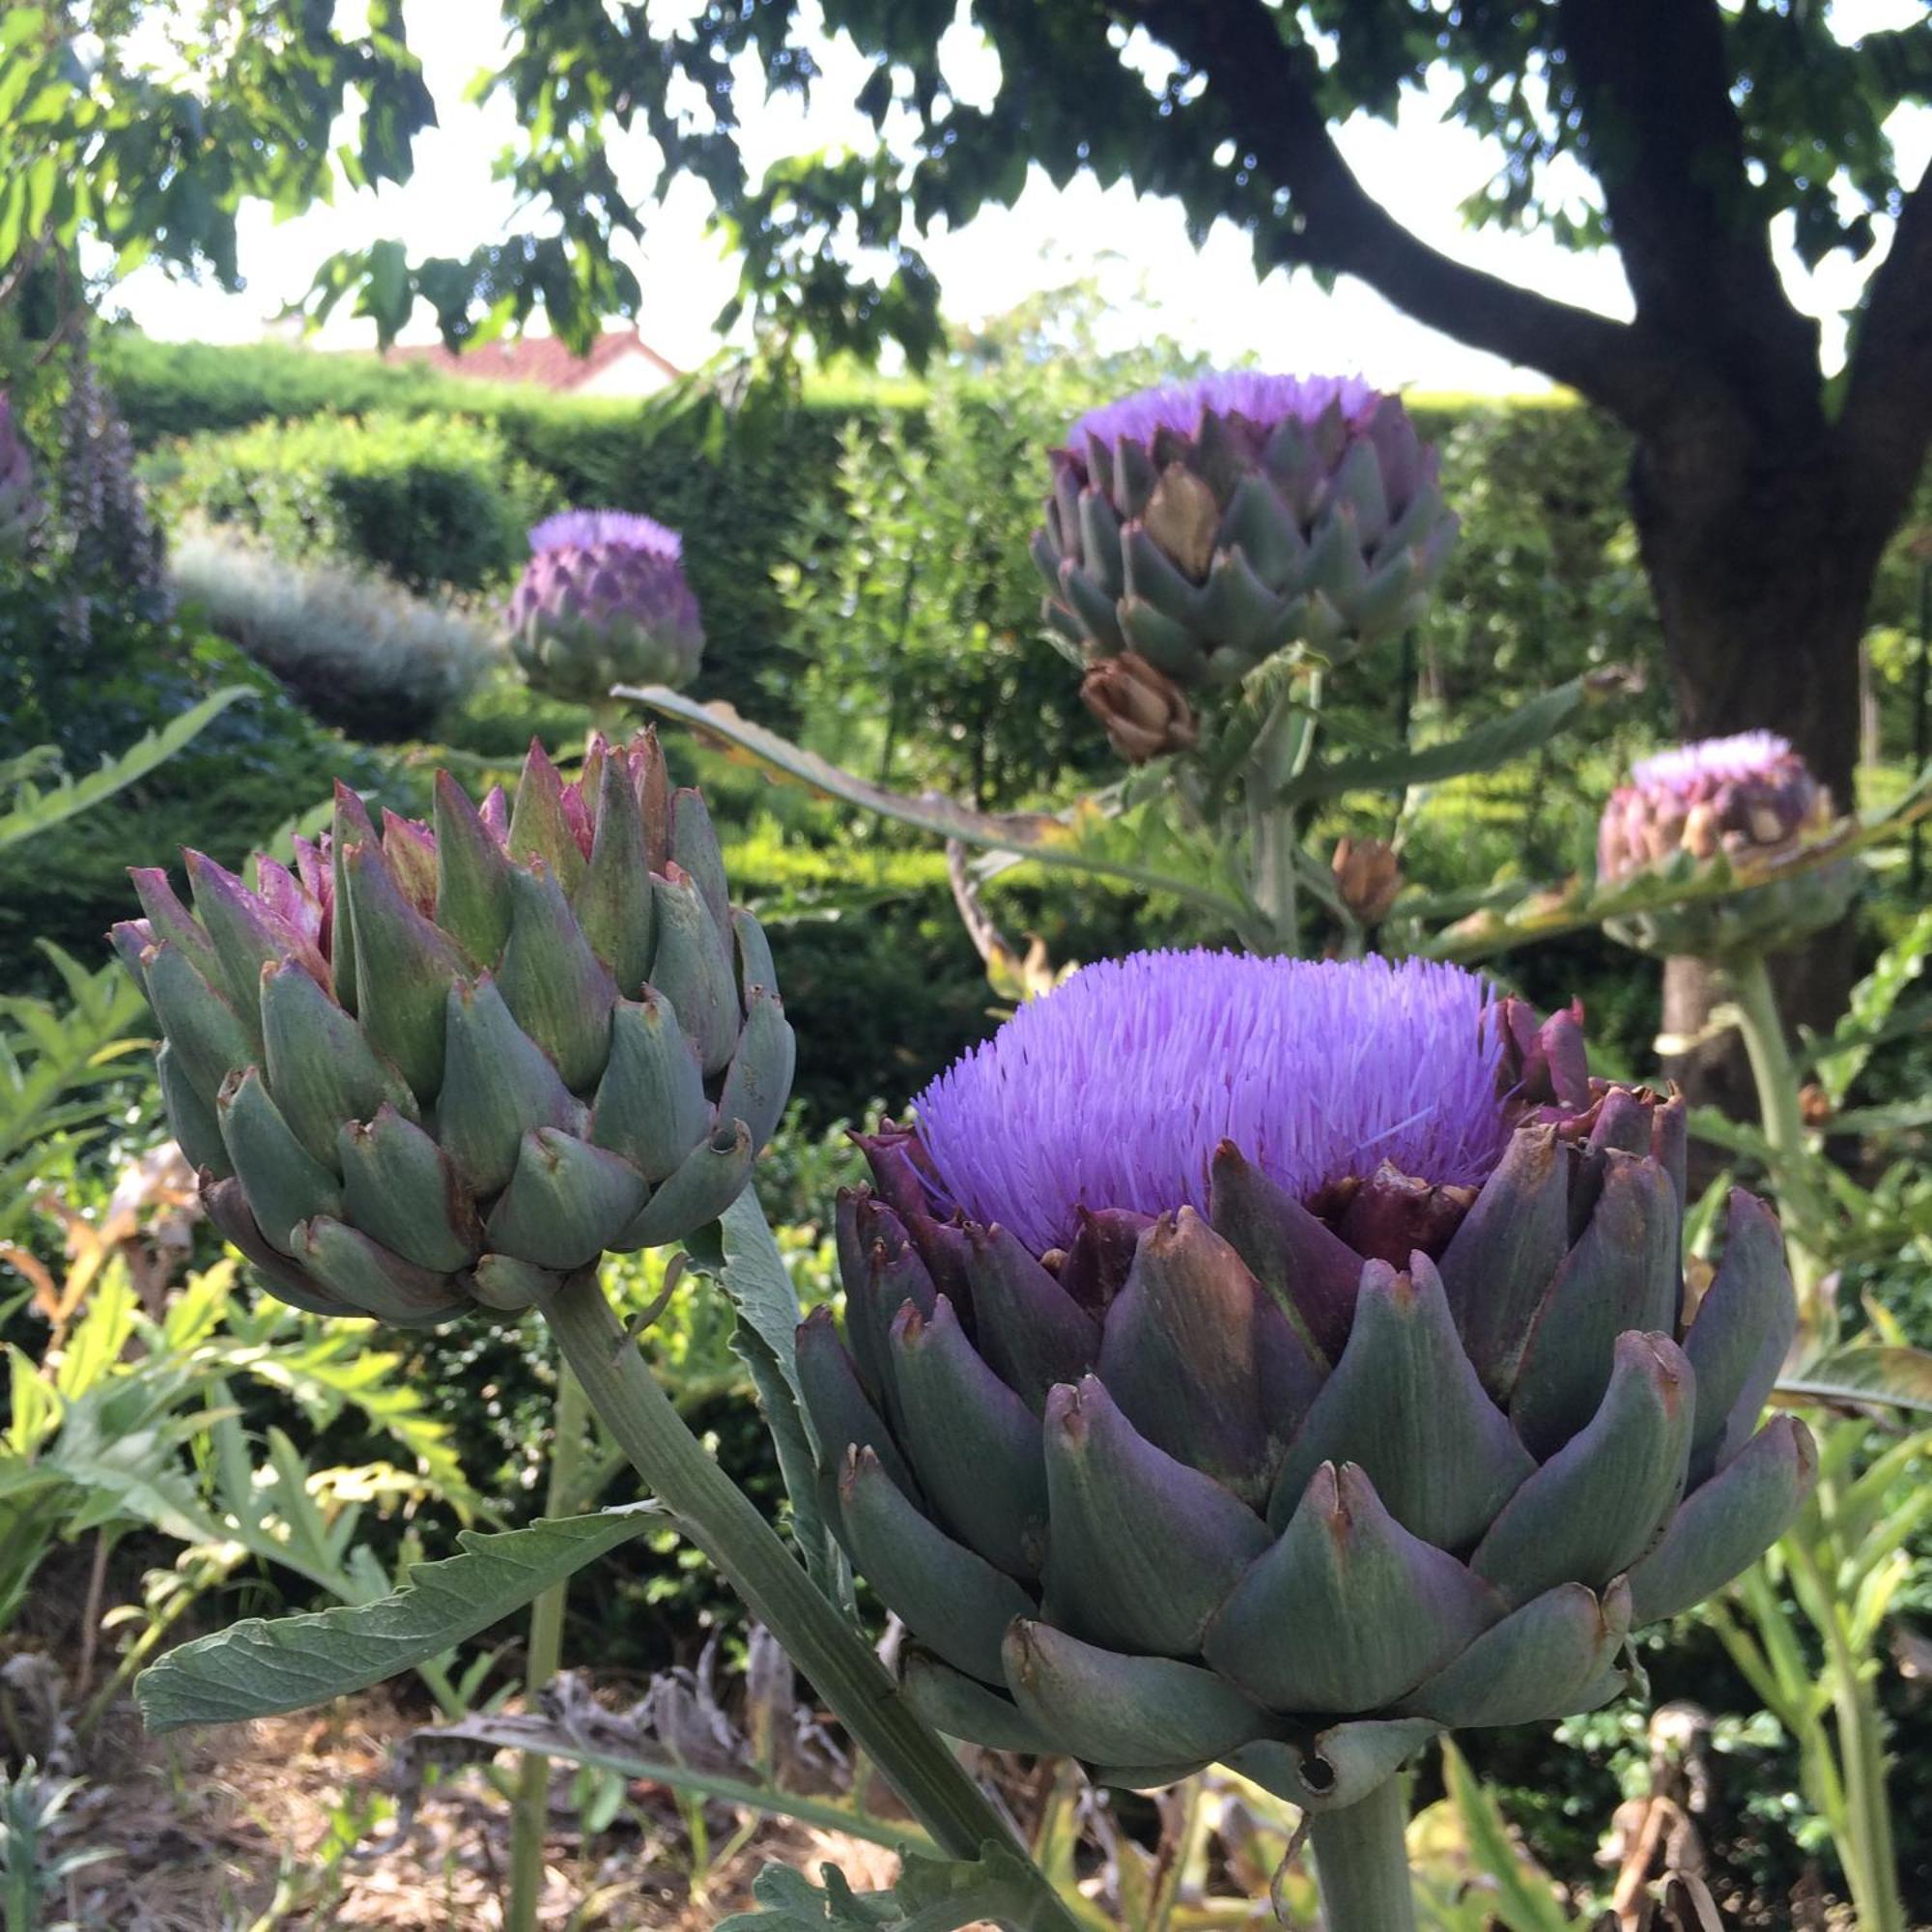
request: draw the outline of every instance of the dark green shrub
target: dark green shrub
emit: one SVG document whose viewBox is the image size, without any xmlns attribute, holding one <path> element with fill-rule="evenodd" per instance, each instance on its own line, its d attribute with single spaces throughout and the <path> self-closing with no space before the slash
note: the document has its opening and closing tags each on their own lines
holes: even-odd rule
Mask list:
<svg viewBox="0 0 1932 1932">
<path fill-rule="evenodd" d="M 378 568 L 410 589 L 499 587 L 522 565 L 529 525 L 556 501 L 553 486 L 514 454 L 496 428 L 466 417 L 385 414 L 357 419 L 327 414 L 294 423 L 266 423 L 227 435 L 191 440 L 148 462 L 171 517 L 197 516 L 215 526 L 232 525 L 287 557 L 329 556 Z"/>
</svg>

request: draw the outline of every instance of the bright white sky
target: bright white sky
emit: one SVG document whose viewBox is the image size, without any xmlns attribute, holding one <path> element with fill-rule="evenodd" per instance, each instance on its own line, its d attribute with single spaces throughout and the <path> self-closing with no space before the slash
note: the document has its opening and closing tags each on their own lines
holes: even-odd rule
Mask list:
<svg viewBox="0 0 1932 1932">
<path fill-rule="evenodd" d="M 1361 284 L 1345 280 L 1327 295 L 1306 274 L 1255 276 L 1245 237 L 1223 222 L 1199 253 L 1187 242 L 1179 207 L 1077 180 L 1063 193 L 1037 170 L 1017 204 L 925 242 L 950 319 L 971 323 L 1009 308 L 1034 292 L 1095 273 L 1110 297 L 1123 337 L 1162 330 L 1222 361 L 1252 358 L 1272 369 L 1360 373 L 1384 387 L 1507 392 L 1545 387 L 1540 378 L 1460 345 L 1401 314 Z M 149 267 L 122 283 L 118 298 L 143 328 L 161 338 L 246 342 L 270 332 L 275 312 L 303 294 L 317 264 L 335 250 L 396 236 L 412 253 L 461 254 L 512 224 L 512 196 L 490 173 L 516 131 L 508 103 L 468 104 L 464 91 L 499 46 L 482 0 L 406 0 L 408 29 L 442 115 L 442 126 L 418 141 L 413 180 L 277 224 L 264 206 L 242 211 L 240 258 L 248 287 L 239 295 L 175 282 Z M 1629 314 L 1629 297 L 1613 255 L 1577 256 L 1545 238 L 1464 231 L 1457 206 L 1490 178 L 1493 158 L 1479 139 L 1443 118 L 1447 86 L 1407 99 L 1395 128 L 1360 116 L 1342 130 L 1340 144 L 1369 189 L 1426 241 L 1468 262 L 1612 315 Z M 646 251 L 634 263 L 645 293 L 639 324 L 646 340 L 681 367 L 696 367 L 720 346 L 710 325 L 735 287 L 735 270 L 704 229 L 709 199 L 688 181 L 651 209 Z M 791 153 L 866 144 L 871 128 L 848 106 L 867 69 L 849 43 L 820 39 L 814 48 L 826 75 L 806 111 L 788 98 L 747 113 L 743 143 L 754 169 Z M 1799 303 L 1825 322 L 1829 357 L 1843 340 L 1838 319 L 1867 270 L 1834 257 L 1816 277 L 1787 264 Z M 1833 23 L 1842 38 L 1924 19 L 1923 0 L 1836 0 Z M 947 45 L 948 69 L 969 99 L 993 78 L 991 54 L 960 28 Z M 1892 128 L 1907 181 L 1932 157 L 1932 111 L 1902 109 Z M 652 200 L 656 150 L 642 139 L 619 160 L 622 177 L 640 206 Z M 321 339 L 331 347 L 373 345 L 373 324 L 334 320 Z M 750 71 L 739 98 L 757 98 Z M 411 339 L 434 335 L 425 321 Z"/>
</svg>

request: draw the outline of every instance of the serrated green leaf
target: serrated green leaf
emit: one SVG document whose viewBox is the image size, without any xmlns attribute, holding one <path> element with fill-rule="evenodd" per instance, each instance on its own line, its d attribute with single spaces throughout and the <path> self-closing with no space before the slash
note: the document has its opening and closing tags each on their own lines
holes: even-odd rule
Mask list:
<svg viewBox="0 0 1932 1932">
<path fill-rule="evenodd" d="M 767 1866 L 754 1883 L 753 1895 L 761 1909 L 721 1921 L 714 1932 L 953 1932 L 987 1919 L 1019 1932 L 1065 1924 L 1064 1911 L 1015 1848 L 990 1843 L 976 1861 L 946 1861 L 908 1853 L 898 1882 L 891 1890 L 856 1893 L 836 1864 L 821 1864 L 822 1887 L 788 1866 Z"/>
<path fill-rule="evenodd" d="M 469 1639 L 609 1550 L 653 1526 L 660 1519 L 656 1504 L 640 1502 L 499 1533 L 460 1532 L 461 1554 L 411 1569 L 406 1586 L 377 1602 L 272 1620 L 249 1619 L 170 1652 L 137 1678 L 136 1694 L 149 1730 L 158 1733 L 196 1723 L 224 1722 L 301 1709 L 375 1685 Z"/>
</svg>

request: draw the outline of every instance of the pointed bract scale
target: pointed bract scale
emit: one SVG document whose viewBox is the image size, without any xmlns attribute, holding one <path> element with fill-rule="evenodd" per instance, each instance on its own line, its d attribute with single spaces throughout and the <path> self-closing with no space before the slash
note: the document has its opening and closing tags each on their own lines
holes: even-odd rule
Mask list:
<svg viewBox="0 0 1932 1932">
<path fill-rule="evenodd" d="M 568 1277 L 502 1254 L 482 1254 L 469 1279 L 469 1293 L 481 1305 L 505 1313 L 517 1313 L 545 1304 L 557 1291 Z"/>
<path fill-rule="evenodd" d="M 261 999 L 268 1086 L 286 1121 L 309 1152 L 322 1162 L 334 1162 L 338 1130 L 347 1121 L 371 1119 L 386 1101 L 410 1119 L 417 1118 L 417 1102 L 399 1070 L 383 1059 L 356 1024 L 303 970 L 287 962 L 264 974 Z"/>
<path fill-rule="evenodd" d="M 718 1105 L 721 1120 L 743 1120 L 755 1146 L 763 1146 L 775 1131 L 789 1096 L 796 1061 L 796 1042 L 778 997 L 754 985 L 747 996 L 745 1021 Z"/>
<path fill-rule="evenodd" d="M 1456 1728 L 1511 1725 L 1546 1721 L 1591 1708 L 1592 1687 L 1614 1659 L 1630 1629 L 1630 1589 L 1620 1578 L 1600 1597 L 1580 1583 L 1565 1582 L 1538 1596 L 1475 1639 L 1463 1653 L 1404 1700 L 1403 1711 Z"/>
<path fill-rule="evenodd" d="M 334 809 L 329 843 L 329 861 L 331 873 L 329 956 L 332 991 L 337 1002 L 352 1015 L 358 1014 L 358 981 L 354 927 L 348 889 L 348 854 L 352 846 L 377 847 L 377 836 L 360 796 L 338 780 L 334 788 Z"/>
<path fill-rule="evenodd" d="M 1463 1349 L 1487 1390 L 1500 1402 L 1509 1399 L 1536 1311 L 1545 1298 L 1568 1247 L 1568 1158 L 1550 1126 L 1519 1127 L 1437 1264 Z"/>
<path fill-rule="evenodd" d="M 863 1189 L 855 1193 L 851 1225 L 859 1249 L 858 1264 L 844 1273 L 848 1339 L 864 1382 L 885 1413 L 896 1419 L 897 1401 L 889 1337 L 892 1323 L 903 1302 L 913 1300 L 924 1316 L 931 1313 L 936 1297 L 935 1286 L 924 1264 L 911 1244 L 897 1216 Z"/>
<path fill-rule="evenodd" d="M 1335 1811 L 1357 1804 L 1406 1765 L 1425 1746 L 1440 1734 L 1441 1726 L 1421 1718 L 1346 1722 L 1318 1731 L 1305 1747 L 1263 1739 L 1229 1755 L 1229 1768 L 1306 1811 Z"/>
<path fill-rule="evenodd" d="M 185 955 L 211 983 L 223 981 L 224 974 L 209 935 L 175 894 L 163 869 L 158 867 L 129 867 L 129 874 L 149 928 L 142 945 L 169 943 Z"/>
<path fill-rule="evenodd" d="M 1034 1603 L 1018 1583 L 942 1532 L 914 1507 L 868 1449 L 847 1455 L 838 1485 L 840 1507 L 855 1565 L 893 1606 L 915 1637 L 954 1667 L 990 1684 L 1001 1681 L 1001 1642 L 1013 1619 L 1033 1614 Z"/>
<path fill-rule="evenodd" d="M 548 865 L 535 860 L 510 872 L 512 923 L 497 980 L 503 999 L 521 1029 L 544 1051 L 573 1093 L 585 1094 L 597 1084 L 611 1051 L 611 1015 L 617 999 L 616 981 L 593 952 L 566 901 L 558 880 Z"/>
<path fill-rule="evenodd" d="M 251 1215 L 241 1181 L 230 1177 L 202 1187 L 201 1200 L 211 1221 L 224 1238 L 244 1256 L 278 1298 L 309 1313 L 331 1317 L 355 1316 L 364 1311 L 332 1292 L 290 1258 L 269 1245 Z"/>
<path fill-rule="evenodd" d="M 1011 1699 L 913 1650 L 902 1659 L 899 1690 L 917 1715 L 948 1736 L 991 1749 L 1047 1755 L 1055 1749 L 1052 1741 L 1025 1719 Z"/>
<path fill-rule="evenodd" d="M 1208 1626 L 1202 1649 L 1211 1665 L 1273 1710 L 1311 1714 L 1371 1712 L 1403 1695 L 1444 1665 L 1502 1614 L 1501 1602 L 1455 1558 L 1406 1532 L 1387 1512 L 1366 1475 L 1350 1465 L 1323 1464 L 1313 1476 L 1286 1531 L 1248 1571 Z"/>
<path fill-rule="evenodd" d="M 693 879 L 719 932 L 729 933 L 731 913 L 725 871 L 716 831 L 701 793 L 690 787 L 678 789 L 671 797 L 671 860 Z"/>
<path fill-rule="evenodd" d="M 241 1023 L 228 1000 L 200 974 L 188 957 L 170 942 L 151 946 L 144 957 L 149 1000 L 163 1032 L 175 1049 L 179 1073 L 212 1106 L 229 1073 L 256 1059 L 256 1050 L 251 1033 Z"/>
<path fill-rule="evenodd" d="M 680 1166 L 653 1192 L 639 1213 L 610 1244 L 620 1251 L 677 1240 L 717 1219 L 734 1202 L 748 1181 L 757 1151 L 743 1122 L 721 1122 L 711 1135 L 694 1148 Z"/>
<path fill-rule="evenodd" d="M 1470 1559 L 1471 1567 L 1516 1605 L 1563 1581 L 1582 1581 L 1595 1589 L 1630 1568 L 1653 1547 L 1684 1492 L 1695 1399 L 1693 1371 L 1680 1349 L 1661 1334 L 1626 1333 L 1615 1344 L 1613 1371 L 1598 1410 L 1587 1425 L 1522 1485 L 1498 1516 Z"/>
<path fill-rule="evenodd" d="M 612 976 L 621 999 L 639 1000 L 648 980 L 655 948 L 654 896 L 638 797 L 623 759 L 614 757 L 603 762 L 597 787 L 598 810 L 589 865 L 573 901 L 576 917 L 592 951 Z"/>
<path fill-rule="evenodd" d="M 748 911 L 737 909 L 732 914 L 732 932 L 736 943 L 741 995 L 748 1001 L 753 987 L 761 987 L 776 996 L 779 992 L 778 978 L 769 941 L 755 918 Z"/>
<path fill-rule="evenodd" d="M 385 1103 L 369 1122 L 345 1122 L 338 1135 L 337 1163 L 343 1173 L 347 1218 L 373 1238 L 420 1266 L 447 1273 L 469 1266 L 482 1250 L 481 1231 L 473 1208 L 447 1157 L 429 1135 Z"/>
<path fill-rule="evenodd" d="M 1364 1267 L 1352 1332 L 1341 1358 L 1316 1399 L 1276 1480 L 1268 1517 L 1278 1529 L 1290 1520 L 1310 1479 L 1323 1463 L 1358 1464 L 1392 1516 L 1408 1531 L 1445 1549 L 1471 1547 L 1536 1465 L 1480 1382 L 1457 1336 L 1440 1278 L 1427 1257 L 1417 1253 L 1406 1276 L 1376 1261 Z"/>
<path fill-rule="evenodd" d="M 492 978 L 486 974 L 472 983 L 458 982 L 448 993 L 445 1021 L 448 1048 L 439 1122 L 439 1139 L 467 1185 L 478 1196 L 491 1196 L 506 1184 L 515 1169 L 524 1134 L 542 1126 L 574 1130 L 583 1111 L 566 1089 L 554 1065 L 517 1025 Z"/>
<path fill-rule="evenodd" d="M 188 1165 L 198 1173 L 206 1170 L 219 1179 L 233 1173 L 213 1105 L 204 1098 L 181 1072 L 174 1046 L 164 1039 L 156 1052 L 156 1069 L 168 1125 Z"/>
<path fill-rule="evenodd" d="M 1096 1318 L 1103 1317 L 1106 1309 L 1124 1286 L 1141 1235 L 1152 1223 L 1153 1216 L 1126 1209 L 1090 1209 L 1080 1208 L 1077 1231 L 1056 1272 L 1056 1280 L 1076 1305 Z"/>
<path fill-rule="evenodd" d="M 1024 1618 L 1013 1625 L 1005 1645 L 1005 1679 L 1023 1716 L 1061 1751 L 1103 1765 L 1132 1766 L 1218 1760 L 1263 1733 L 1265 1717 L 1230 1683 L 1200 1666 L 1164 1658 L 1135 1657 L 1085 1642 L 1038 1621 Z"/>
<path fill-rule="evenodd" d="M 1046 1523 L 1047 1491 L 1038 1419 L 980 1358 L 965 1336 L 949 1298 L 939 1295 L 928 1318 L 911 1301 L 900 1304 L 889 1335 L 901 1408 L 903 1447 L 933 1512 L 952 1533 L 1004 1573 L 1028 1580 L 1038 1574 Z"/>
<path fill-rule="evenodd" d="M 318 1217 L 293 1230 L 295 1256 L 301 1266 L 357 1311 L 403 1327 L 435 1323 L 461 1310 L 466 1297 L 446 1277 L 415 1266 L 350 1226 L 330 1217 Z"/>
<path fill-rule="evenodd" d="M 434 918 L 438 895 L 438 860 L 436 839 L 428 827 L 385 809 L 383 815 L 382 845 L 384 858 L 401 892 L 427 917 Z"/>
<path fill-rule="evenodd" d="M 1097 1373 L 1130 1421 L 1156 1446 L 1213 1477 L 1250 1503 L 1264 1502 L 1279 1452 L 1299 1416 L 1283 1416 L 1278 1432 L 1266 1399 L 1267 1322 L 1287 1322 L 1233 1248 L 1189 1208 L 1160 1218 L 1143 1235 L 1126 1286 L 1106 1314 Z"/>
<path fill-rule="evenodd" d="M 596 1092 L 590 1139 L 629 1159 L 654 1186 L 676 1170 L 709 1132 L 715 1118 L 694 1049 L 668 1002 L 658 991 L 646 984 L 637 1002 L 619 1001 L 613 1009 L 609 1059 Z M 759 1146 L 768 1134 L 755 1134 Z"/>
<path fill-rule="evenodd" d="M 298 1140 L 271 1099 L 258 1067 L 250 1066 L 229 1076 L 218 1096 L 216 1112 L 230 1162 L 244 1190 L 254 1220 L 271 1245 L 284 1252 L 292 1252 L 290 1235 L 297 1224 L 319 1214 L 340 1215 L 342 1204 L 340 1179 L 332 1168 L 318 1162 Z"/>
<path fill-rule="evenodd" d="M 1208 1220 L 1325 1360 L 1337 1359 L 1348 1340 L 1363 1260 L 1305 1207 L 1247 1160 L 1232 1142 L 1222 1142 L 1211 1163 Z"/>
<path fill-rule="evenodd" d="M 1590 1221 L 1560 1266 L 1537 1316 L 1511 1401 L 1511 1420 L 1530 1452 L 1545 1460 L 1572 1436 L 1593 1413 L 1610 1378 L 1613 1342 L 1628 1331 L 1662 1331 L 1672 1323 L 1678 1296 L 1680 1219 L 1674 1192 L 1662 1169 L 1647 1158 L 1608 1151 L 1603 1187 Z"/>
<path fill-rule="evenodd" d="M 446 772 L 439 771 L 435 779 L 436 923 L 457 942 L 476 969 L 495 970 L 507 941 L 511 920 L 509 866 L 500 838 L 491 830 L 459 783 Z"/>
<path fill-rule="evenodd" d="M 968 1227 L 968 1271 L 977 1348 L 1002 1380 L 1037 1414 L 1043 1411 L 1048 1392 L 1056 1383 L 1075 1380 L 1094 1366 L 1101 1340 L 1099 1328 L 1009 1229 L 996 1225 L 988 1229 Z"/>
<path fill-rule="evenodd" d="M 224 983 L 235 1011 L 252 1037 L 259 1038 L 261 978 L 265 967 L 289 957 L 304 967 L 321 983 L 327 983 L 327 970 L 320 956 L 298 930 L 274 914 L 232 873 L 192 849 L 184 854 L 192 887 L 197 914 L 221 962 Z"/>
<path fill-rule="evenodd" d="M 343 856 L 360 997 L 357 1019 L 370 1042 L 400 1069 L 420 1102 L 433 1102 L 443 1081 L 444 1010 L 451 986 L 467 970 L 454 945 L 403 895 L 376 845 L 360 842 Z"/>
<path fill-rule="evenodd" d="M 142 958 L 155 940 L 150 923 L 143 919 L 117 922 L 109 929 L 110 944 L 118 958 L 144 999 L 148 996 L 145 965 Z"/>
<path fill-rule="evenodd" d="M 1688 1495 L 1654 1549 L 1630 1571 L 1634 1627 L 1640 1627 L 1690 1608 L 1747 1568 L 1789 1527 L 1809 1495 L 1817 1476 L 1817 1449 L 1807 1427 L 1794 1416 L 1778 1416 L 1753 1436 L 1723 1470 Z"/>
<path fill-rule="evenodd" d="M 486 1219 L 485 1243 L 490 1249 L 561 1273 L 592 1264 L 643 1206 L 646 1190 L 641 1175 L 620 1156 L 554 1128 L 539 1128 L 523 1137 L 515 1172 Z"/>
<path fill-rule="evenodd" d="M 1096 1377 L 1088 1376 L 1077 1384 L 1057 1386 L 1048 1396 L 1044 1426 L 1046 1492 L 1050 1502 L 1045 1610 L 1054 1623 L 1088 1640 L 1132 1651 L 1185 1658 L 1196 1654 L 1208 1619 L 1271 1540 L 1259 1516 L 1223 1487 L 1151 1444 L 1127 1421 Z"/>
<path fill-rule="evenodd" d="M 1724 1250 L 1716 1273 L 1699 1305 L 1683 1346 L 1696 1375 L 1696 1410 L 1689 1479 L 1694 1486 L 1727 1463 L 1751 1436 L 1797 1332 L 1797 1309 L 1777 1218 L 1766 1205 L 1739 1188 L 1730 1193 Z"/>
<path fill-rule="evenodd" d="M 574 896 L 587 867 L 586 855 L 565 810 L 563 780 L 539 741 L 533 738 L 522 772 L 511 811 L 507 838 L 508 855 L 521 866 L 540 858 L 555 876 L 567 897 Z"/>
<path fill-rule="evenodd" d="M 830 1308 L 820 1305 L 798 1327 L 796 1341 L 799 1385 L 816 1441 L 821 1466 L 834 1470 L 842 1467 L 848 1449 L 868 1449 L 876 1456 L 889 1477 L 918 1505 L 923 1493 L 893 1436 L 861 1384 L 855 1365 L 840 1339 Z"/>
<path fill-rule="evenodd" d="M 507 850 L 509 835 L 510 810 L 508 798 L 501 783 L 492 785 L 478 809 L 479 817 L 495 838 Z"/>
<path fill-rule="evenodd" d="M 657 941 L 651 982 L 668 998 L 697 1051 L 706 1078 L 716 1078 L 728 1065 L 737 1042 L 740 1015 L 735 959 L 725 938 L 713 922 L 696 882 L 673 865 L 670 877 L 653 879 Z"/>
</svg>

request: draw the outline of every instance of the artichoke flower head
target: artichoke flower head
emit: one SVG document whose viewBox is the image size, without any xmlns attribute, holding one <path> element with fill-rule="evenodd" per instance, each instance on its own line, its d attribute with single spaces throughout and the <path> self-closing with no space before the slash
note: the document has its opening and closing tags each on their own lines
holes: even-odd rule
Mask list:
<svg viewBox="0 0 1932 1932">
<path fill-rule="evenodd" d="M 670 788 L 654 733 L 621 747 L 593 735 L 580 779 L 569 782 L 533 744 L 513 800 L 497 788 L 479 806 L 441 772 L 429 823 L 384 813 L 380 831 L 357 794 L 338 785 L 331 832 L 295 844 L 293 868 L 258 854 L 247 882 L 198 852 L 185 854 L 191 907 L 157 867 L 131 873 L 145 916 L 114 927 L 114 946 L 147 994 L 163 1037 L 156 1061 L 165 1108 L 213 1222 L 282 1299 L 323 1313 L 433 1323 L 476 1303 L 506 1310 L 529 1306 L 604 1254 L 670 1242 L 716 1219 L 740 1191 L 787 1097 L 794 1056 L 768 947 L 753 916 L 730 905 L 716 837 L 699 793 Z"/>
<path fill-rule="evenodd" d="M 1831 832 L 1835 819 L 1832 796 L 1786 739 L 1769 731 L 1753 731 L 1679 746 L 1638 761 L 1606 805 L 1599 822 L 1598 880 L 1612 887 L 1647 871 L 1686 881 L 1712 867 L 1746 868 L 1773 866 Z M 1843 857 L 1717 898 L 1665 907 L 1609 923 L 1612 934 L 1640 951 L 1715 958 L 1740 951 L 1772 952 L 1790 946 L 1842 916 L 1861 876 L 1856 860 Z"/>
<path fill-rule="evenodd" d="M 1205 952 L 1143 954 L 1088 968 L 1016 1015 L 919 1096 L 915 1122 L 865 1140 L 873 1180 L 839 1201 L 844 1335 L 821 1310 L 800 1331 L 800 1367 L 837 1522 L 855 1564 L 910 1630 L 906 1691 L 943 1730 L 990 1747 L 1076 1755 L 1105 1781 L 1154 1785 L 1221 1760 L 1305 1806 L 1353 1804 L 1442 1728 L 1545 1719 L 1595 1707 L 1621 1690 L 1630 1631 L 1692 1605 L 1754 1558 L 1795 1512 L 1815 1465 L 1802 1424 L 1755 1425 L 1796 1322 L 1776 1220 L 1747 1194 L 1733 1196 L 1721 1265 L 1693 1312 L 1679 1264 L 1685 1132 L 1680 1100 L 1590 1079 L 1576 1009 L 1544 1021 L 1460 968 L 1420 961 L 1301 962 Z"/>
<path fill-rule="evenodd" d="M 705 642 L 698 605 L 683 572 L 681 536 L 645 515 L 612 510 L 569 510 L 547 519 L 528 532 L 532 554 L 510 602 L 512 651 L 531 685 L 559 698 L 597 706 L 619 682 L 685 685 L 697 669 Z"/>
<path fill-rule="evenodd" d="M 1150 389 L 1087 412 L 1051 455 L 1052 488 L 1032 552 L 1048 587 L 1042 614 L 1055 639 L 1084 667 L 1128 655 L 1184 689 L 1229 687 L 1279 651 L 1298 645 L 1334 660 L 1415 621 L 1445 561 L 1458 526 L 1437 484 L 1435 452 L 1421 441 L 1401 402 L 1356 380 L 1233 372 Z"/>
</svg>

